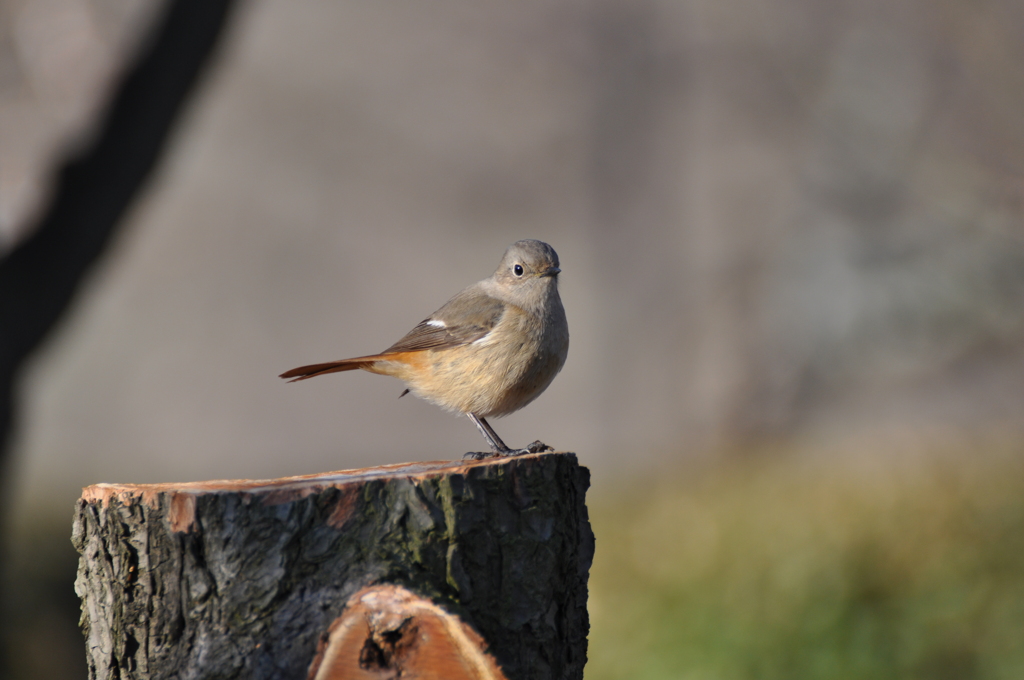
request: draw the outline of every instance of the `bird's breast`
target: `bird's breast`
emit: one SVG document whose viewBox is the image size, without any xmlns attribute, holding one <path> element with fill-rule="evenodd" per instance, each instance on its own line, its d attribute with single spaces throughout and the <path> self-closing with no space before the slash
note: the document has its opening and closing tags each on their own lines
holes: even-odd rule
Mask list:
<svg viewBox="0 0 1024 680">
<path fill-rule="evenodd" d="M 533 400 L 549 385 L 564 363 L 568 346 L 568 334 L 562 313 L 560 323 L 551 324 L 519 308 L 510 307 L 496 326 L 485 336 L 469 344 L 440 350 L 429 350 L 414 375 L 403 376 L 414 393 L 449 410 L 464 413 L 474 413 L 482 417 L 506 415 L 521 408 Z"/>
</svg>

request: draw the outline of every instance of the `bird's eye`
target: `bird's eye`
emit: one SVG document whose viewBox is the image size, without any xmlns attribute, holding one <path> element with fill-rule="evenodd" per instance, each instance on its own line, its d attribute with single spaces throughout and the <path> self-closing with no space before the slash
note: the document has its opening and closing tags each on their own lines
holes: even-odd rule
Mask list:
<svg viewBox="0 0 1024 680">
<path fill-rule="evenodd" d="M 513 268 L 513 270 L 514 274 L 518 277 L 524 275 L 524 270 L 521 264 L 515 264 Z"/>
</svg>

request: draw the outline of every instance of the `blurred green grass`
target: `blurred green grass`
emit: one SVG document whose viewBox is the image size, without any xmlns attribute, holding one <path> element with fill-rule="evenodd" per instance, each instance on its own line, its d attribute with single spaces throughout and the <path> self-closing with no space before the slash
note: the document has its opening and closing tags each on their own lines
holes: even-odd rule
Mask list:
<svg viewBox="0 0 1024 680">
<path fill-rule="evenodd" d="M 782 679 L 1019 680 L 1024 677 L 1024 446 L 993 445 L 955 448 L 927 455 L 891 447 L 866 447 L 862 453 L 785 450 L 749 452 L 626 483 L 612 493 L 597 485 L 587 498 L 598 545 L 590 581 L 591 636 L 585 680 L 769 680 Z M 20 531 L 3 571 L 8 587 L 0 624 L 8 629 L 6 678 L 85 678 L 83 639 L 77 628 L 78 602 L 72 587 L 78 558 L 68 539 L 68 522 L 57 522 Z"/>
<path fill-rule="evenodd" d="M 689 469 L 604 496 L 591 495 L 591 513 L 598 546 L 590 582 L 591 635 L 586 680 L 888 679 L 955 680 L 1024 678 L 1024 452 L 1018 447 L 978 447 L 925 456 L 873 452 L 852 457 L 774 451 L 730 458 L 728 463 Z"/>
</svg>

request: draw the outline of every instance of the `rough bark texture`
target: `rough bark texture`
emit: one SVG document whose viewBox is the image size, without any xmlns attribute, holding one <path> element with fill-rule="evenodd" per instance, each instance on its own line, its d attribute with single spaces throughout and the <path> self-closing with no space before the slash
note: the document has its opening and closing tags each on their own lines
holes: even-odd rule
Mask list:
<svg viewBox="0 0 1024 680">
<path fill-rule="evenodd" d="M 75 588 L 84 602 L 82 619 L 91 678 L 305 678 L 321 638 L 355 592 L 372 584 L 397 584 L 455 614 L 480 634 L 510 680 L 581 678 L 586 657 L 588 574 L 594 545 L 584 500 L 590 476 L 573 454 L 559 453 L 486 460 L 474 463 L 418 463 L 268 481 L 211 482 L 174 485 L 97 485 L 86 488 L 77 506 L 73 541 L 82 556 Z"/>
</svg>

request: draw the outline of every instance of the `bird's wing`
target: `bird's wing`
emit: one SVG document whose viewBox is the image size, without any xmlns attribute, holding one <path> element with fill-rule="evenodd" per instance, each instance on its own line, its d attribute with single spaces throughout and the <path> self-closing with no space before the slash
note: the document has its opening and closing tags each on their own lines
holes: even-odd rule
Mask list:
<svg viewBox="0 0 1024 680">
<path fill-rule="evenodd" d="M 330 373 L 364 368 L 376 362 L 389 359 L 389 355 L 431 349 L 441 349 L 468 344 L 485 336 L 497 325 L 506 309 L 506 303 L 490 296 L 475 287 L 471 287 L 457 295 L 433 314 L 415 327 L 401 339 L 382 353 L 295 368 L 279 376 L 296 381 Z"/>
<path fill-rule="evenodd" d="M 473 342 L 487 335 L 500 320 L 506 309 L 506 303 L 473 288 L 457 295 L 428 318 L 421 322 L 402 338 L 382 353 L 383 354 L 430 349 L 441 349 L 463 345 Z"/>
</svg>

